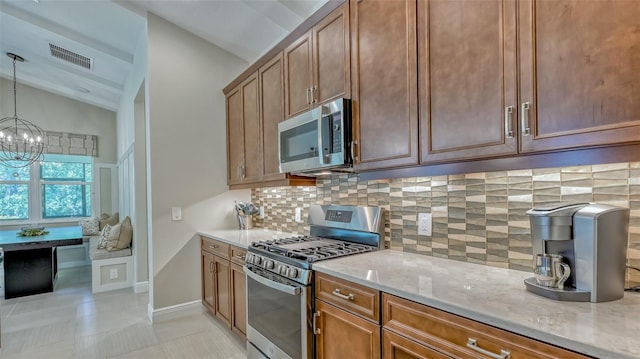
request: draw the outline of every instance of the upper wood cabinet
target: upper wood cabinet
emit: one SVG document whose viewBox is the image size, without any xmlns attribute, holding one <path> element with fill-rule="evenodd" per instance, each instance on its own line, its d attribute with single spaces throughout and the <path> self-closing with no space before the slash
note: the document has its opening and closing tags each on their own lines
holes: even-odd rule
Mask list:
<svg viewBox="0 0 640 359">
<path fill-rule="evenodd" d="M 313 107 L 317 104 L 326 102 L 339 97 L 350 97 L 350 87 L 349 14 L 347 4 L 344 4 L 322 20 L 304 35 L 284 50 L 285 114 L 287 119 Z"/>
<path fill-rule="evenodd" d="M 228 185 L 257 182 L 261 178 L 262 170 L 261 158 L 262 158 L 261 146 L 262 132 L 260 128 L 258 93 L 258 76 L 253 74 L 227 95 L 226 105 L 227 113 L 227 139 L 228 161 Z"/>
<path fill-rule="evenodd" d="M 258 76 L 260 92 L 260 115 L 263 131 L 262 136 L 263 166 L 263 180 L 276 180 L 285 178 L 285 174 L 280 173 L 279 169 L 278 140 L 278 123 L 284 120 L 284 99 L 283 76 L 283 56 L 280 54 L 261 67 L 258 72 Z"/>
<path fill-rule="evenodd" d="M 517 105 L 516 69 L 516 0 L 487 0 L 483 1 L 469 0 L 455 1 L 433 0 L 418 0 L 418 36 L 420 119 L 420 132 L 421 162 L 426 163 L 445 160 L 513 154 L 517 152 L 517 132 L 515 128 L 515 109 Z"/>
<path fill-rule="evenodd" d="M 640 16 L 640 1 L 632 0 L 584 1 L 573 0 L 539 1 L 521 0 L 519 4 L 519 36 L 521 97 L 520 106 L 521 141 L 520 146 L 522 152 L 542 151 L 576 147 L 602 145 L 640 140 L 640 103 L 639 99 L 640 67 L 640 32 L 638 28 Z"/>
<path fill-rule="evenodd" d="M 360 0 L 350 2 L 352 57 L 352 88 L 354 135 L 356 143 L 354 165 L 357 170 L 366 170 L 413 165 L 418 164 L 418 120 L 416 32 L 416 1 Z"/>
</svg>

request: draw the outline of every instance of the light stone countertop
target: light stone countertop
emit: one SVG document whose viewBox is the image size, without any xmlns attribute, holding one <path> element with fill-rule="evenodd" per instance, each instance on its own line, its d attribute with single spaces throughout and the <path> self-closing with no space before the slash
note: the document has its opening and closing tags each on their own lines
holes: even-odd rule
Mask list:
<svg viewBox="0 0 640 359">
<path fill-rule="evenodd" d="M 598 358 L 640 358 L 640 294 L 626 293 L 623 299 L 611 302 L 595 303 L 560 302 L 545 298 L 526 291 L 523 279 L 533 276 L 529 273 L 391 250 L 372 252 L 313 263 L 314 270 L 351 281 L 471 319 L 522 335 Z"/>
<path fill-rule="evenodd" d="M 279 238 L 285 238 L 294 236 L 298 236 L 298 235 L 286 232 L 276 231 L 259 228 L 253 228 L 255 229 L 243 230 L 236 229 L 224 230 L 202 230 L 197 232 L 197 234 L 231 244 L 243 248 L 247 248 L 251 243 L 261 241 Z"/>
</svg>

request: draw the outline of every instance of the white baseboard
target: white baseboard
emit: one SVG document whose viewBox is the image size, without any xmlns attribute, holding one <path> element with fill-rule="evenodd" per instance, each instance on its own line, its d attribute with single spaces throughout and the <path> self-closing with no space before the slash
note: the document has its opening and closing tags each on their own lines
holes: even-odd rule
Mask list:
<svg viewBox="0 0 640 359">
<path fill-rule="evenodd" d="M 140 293 L 149 292 L 149 282 L 147 281 L 143 282 L 139 282 L 134 284 L 134 292 L 136 293 Z"/>
<path fill-rule="evenodd" d="M 195 300 L 197 301 L 188 302 L 170 306 L 157 309 L 153 309 L 150 305 L 148 308 L 148 314 L 152 322 L 159 319 L 164 318 L 170 317 L 174 314 L 184 315 L 188 312 L 203 312 L 205 309 L 203 305 L 201 300 Z"/>
</svg>

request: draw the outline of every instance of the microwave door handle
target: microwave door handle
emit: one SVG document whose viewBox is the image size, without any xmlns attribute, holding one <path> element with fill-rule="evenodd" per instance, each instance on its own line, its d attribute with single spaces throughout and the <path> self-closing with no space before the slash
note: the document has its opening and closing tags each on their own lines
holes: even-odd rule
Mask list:
<svg viewBox="0 0 640 359">
<path fill-rule="evenodd" d="M 320 156 L 320 160 L 321 164 L 329 164 L 330 162 L 331 148 L 333 144 L 332 137 L 331 116 L 330 114 L 324 115 L 320 112 L 319 125 L 319 131 L 318 138 L 319 136 Z"/>
<path fill-rule="evenodd" d="M 300 287 L 296 287 L 287 285 L 272 281 L 257 274 L 252 271 L 245 266 L 244 265 L 243 270 L 248 277 L 256 281 L 261 284 L 273 289 L 292 295 L 301 295 L 302 291 Z"/>
</svg>

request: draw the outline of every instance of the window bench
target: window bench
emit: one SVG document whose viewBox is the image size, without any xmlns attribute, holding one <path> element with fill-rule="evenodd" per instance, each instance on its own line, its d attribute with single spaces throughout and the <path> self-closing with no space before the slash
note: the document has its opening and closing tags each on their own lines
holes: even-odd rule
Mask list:
<svg viewBox="0 0 640 359">
<path fill-rule="evenodd" d="M 100 239 L 100 235 L 89 237 L 89 257 L 91 261 L 92 271 L 92 292 L 95 293 L 124 288 L 133 287 L 133 259 L 131 247 L 124 249 L 110 252 L 105 249 L 97 249 Z"/>
</svg>

